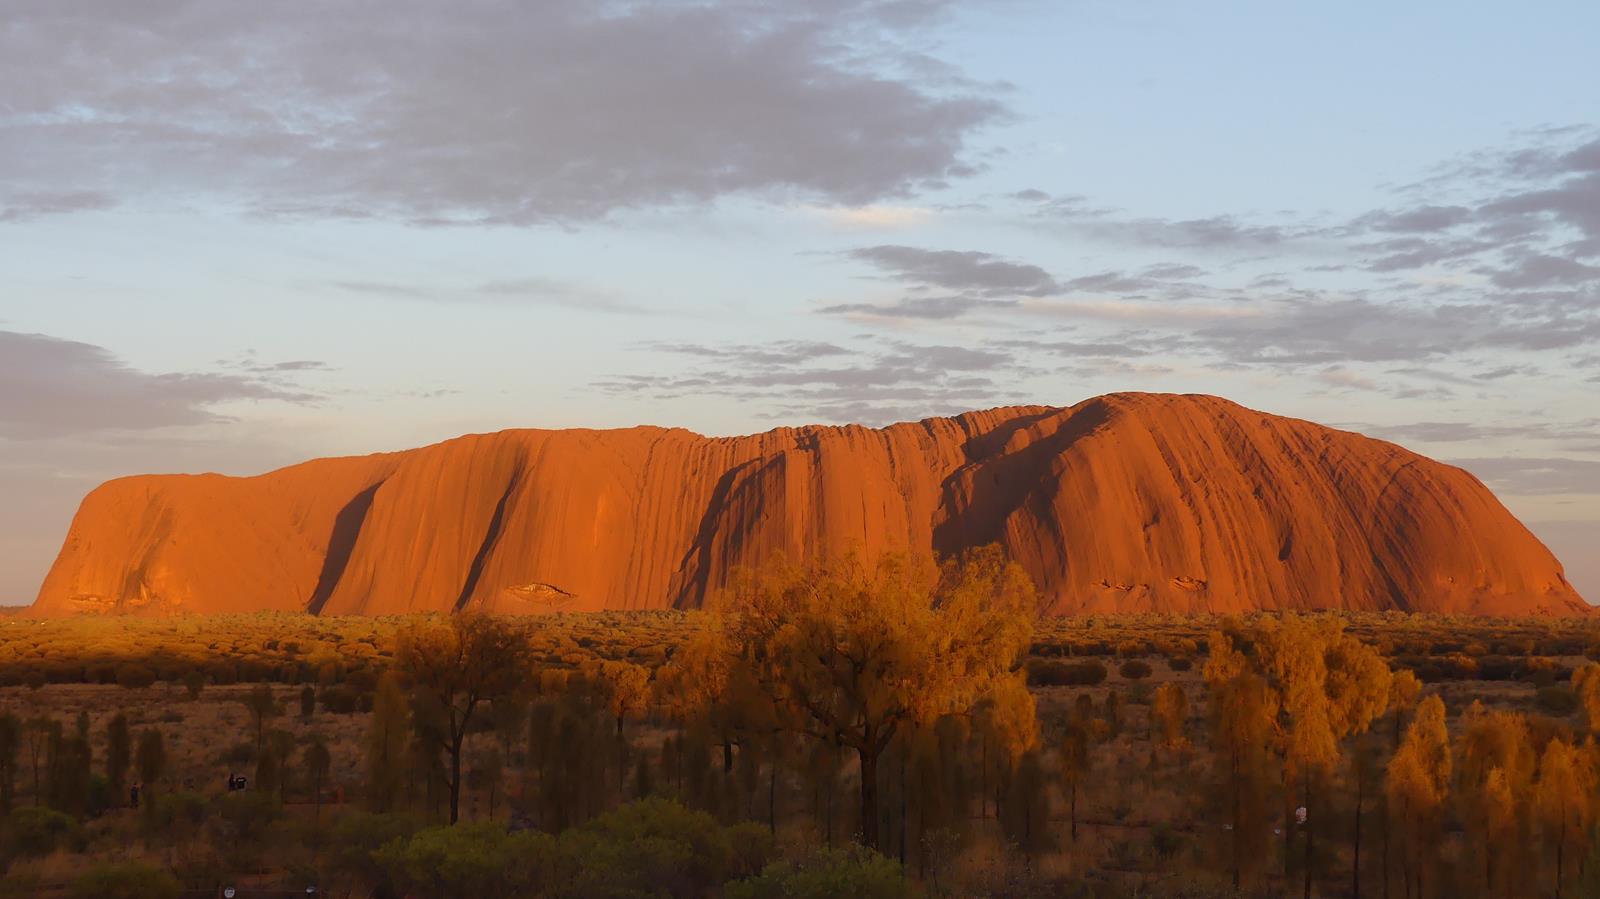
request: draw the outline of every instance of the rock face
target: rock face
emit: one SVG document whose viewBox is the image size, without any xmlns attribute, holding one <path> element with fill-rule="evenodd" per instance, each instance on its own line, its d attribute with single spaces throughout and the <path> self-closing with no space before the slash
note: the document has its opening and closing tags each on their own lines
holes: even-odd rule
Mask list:
<svg viewBox="0 0 1600 899">
<path fill-rule="evenodd" d="M 514 431 L 469 436 L 406 452 L 312 461 L 256 477 L 148 476 L 112 480 L 87 496 L 33 608 L 37 614 L 306 610 L 323 614 L 384 614 L 477 607 L 509 612 L 698 606 L 739 565 L 756 565 L 777 550 L 799 559 L 823 551 L 948 553 L 998 540 L 1031 572 L 1047 613 L 1236 611 L 1299 608 L 1389 609 L 1510 615 L 1586 613 L 1554 556 L 1471 475 L 1376 439 L 1254 411 L 1208 395 L 1114 394 L 1066 408 L 1014 407 L 873 429 L 858 426 L 786 428 L 743 438 L 706 438 L 681 429 Z"/>
</svg>

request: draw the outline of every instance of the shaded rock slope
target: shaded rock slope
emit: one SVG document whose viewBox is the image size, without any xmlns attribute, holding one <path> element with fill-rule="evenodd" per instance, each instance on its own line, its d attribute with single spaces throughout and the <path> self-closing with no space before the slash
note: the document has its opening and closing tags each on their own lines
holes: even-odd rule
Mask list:
<svg viewBox="0 0 1600 899">
<path fill-rule="evenodd" d="M 799 559 L 821 551 L 950 553 L 997 540 L 1031 572 L 1047 613 L 1244 611 L 1295 608 L 1390 609 L 1508 615 L 1587 612 L 1553 555 L 1470 474 L 1381 441 L 1199 395 L 1112 394 L 1066 408 L 1011 407 L 873 429 L 859 426 L 783 428 L 748 437 L 708 438 L 681 429 L 515 430 L 464 437 L 405 452 L 316 460 L 255 477 L 141 476 L 109 481 L 86 497 L 32 610 L 37 614 L 106 613 L 157 614 L 273 610 L 372 615 L 479 607 L 508 612 L 699 606 L 739 565 L 756 565 L 777 550 Z"/>
</svg>

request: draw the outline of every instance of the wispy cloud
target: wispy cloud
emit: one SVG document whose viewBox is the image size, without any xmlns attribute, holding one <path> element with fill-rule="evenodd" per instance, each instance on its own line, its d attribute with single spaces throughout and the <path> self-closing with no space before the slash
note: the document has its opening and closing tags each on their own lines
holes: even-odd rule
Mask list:
<svg viewBox="0 0 1600 899">
<path fill-rule="evenodd" d="M 941 17 L 948 3 L 917 0 L 815 0 L 705 4 L 684 0 L 603 4 L 553 0 L 509 8 L 497 0 L 328 4 L 313 1 L 126 4 L 112 0 L 64 0 L 9 9 L 0 36 L 0 82 L 9 86 L 0 124 L 0 169 L 19 193 L 0 201 L 0 221 L 140 201 L 145 193 L 199 197 L 269 216 L 397 219 L 424 225 L 567 223 L 596 220 L 624 210 L 710 202 L 733 194 L 865 209 L 970 175 L 981 165 L 969 148 L 975 134 L 1008 114 L 998 93 L 904 42 Z"/>
<path fill-rule="evenodd" d="M 0 438 L 31 439 L 115 429 L 143 430 L 216 422 L 224 418 L 214 408 L 221 403 L 243 400 L 265 400 L 303 404 L 317 401 L 318 396 L 283 379 L 286 373 L 306 370 L 294 362 L 286 368 L 256 368 L 245 374 L 216 372 L 149 373 L 132 368 L 103 347 L 37 334 L 0 331 Z"/>
<path fill-rule="evenodd" d="M 327 286 L 347 293 L 436 303 L 529 306 L 554 306 L 596 312 L 636 315 L 659 315 L 659 310 L 630 302 L 617 293 L 600 288 L 551 278 L 526 276 L 485 281 L 463 285 L 433 284 L 422 282 L 360 280 L 340 280 L 328 282 Z"/>
</svg>

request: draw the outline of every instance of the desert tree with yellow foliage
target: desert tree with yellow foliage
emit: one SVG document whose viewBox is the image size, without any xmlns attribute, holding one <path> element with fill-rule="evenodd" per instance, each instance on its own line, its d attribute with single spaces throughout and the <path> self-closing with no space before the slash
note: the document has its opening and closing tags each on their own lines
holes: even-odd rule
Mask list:
<svg viewBox="0 0 1600 899">
<path fill-rule="evenodd" d="M 1443 702 L 1437 695 L 1430 695 L 1420 703 L 1399 748 L 1389 762 L 1385 782 L 1385 793 L 1392 829 L 1400 838 L 1403 895 L 1410 899 L 1426 899 L 1425 889 L 1433 885 L 1432 874 L 1436 865 L 1444 810 L 1450 794 L 1452 758 Z M 1389 874 L 1385 869 L 1386 894 Z"/>
<path fill-rule="evenodd" d="M 929 725 L 946 714 L 967 714 L 985 700 L 1012 697 L 1022 685 L 1021 661 L 1030 641 L 1036 608 L 1034 588 L 1019 566 L 1007 560 L 997 547 L 973 550 L 941 565 L 891 554 L 870 565 L 853 556 L 802 568 L 779 561 L 760 572 L 745 572 L 730 587 L 726 609 L 733 617 L 735 659 L 776 703 L 790 710 L 791 726 L 810 737 L 852 750 L 859 763 L 862 838 L 868 846 L 879 848 L 878 763 L 900 730 L 914 724 Z"/>
<path fill-rule="evenodd" d="M 1585 752 L 1557 736 L 1547 744 L 1539 762 L 1539 777 L 1534 794 L 1534 803 L 1544 843 L 1552 854 L 1554 895 L 1561 899 L 1568 877 L 1567 858 L 1581 853 L 1588 844 L 1595 819 L 1594 797 L 1596 781 L 1592 752 Z"/>
</svg>

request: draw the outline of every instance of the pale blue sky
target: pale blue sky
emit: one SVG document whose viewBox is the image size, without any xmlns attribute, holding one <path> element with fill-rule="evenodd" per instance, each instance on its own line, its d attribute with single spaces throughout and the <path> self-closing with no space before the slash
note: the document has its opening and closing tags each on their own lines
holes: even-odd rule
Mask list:
<svg viewBox="0 0 1600 899">
<path fill-rule="evenodd" d="M 718 435 L 813 421 L 887 421 L 1015 402 L 1065 404 L 1114 389 L 1197 391 L 1379 435 L 1474 470 L 1557 551 L 1588 598 L 1600 593 L 1600 131 L 1595 4 L 954 3 L 931 0 L 617 4 L 211 2 L 21 1 L 0 22 L 0 496 L 0 601 L 30 601 L 83 491 L 106 477 L 145 471 L 255 472 L 315 455 L 388 450 L 499 427 L 679 425 Z"/>
</svg>

